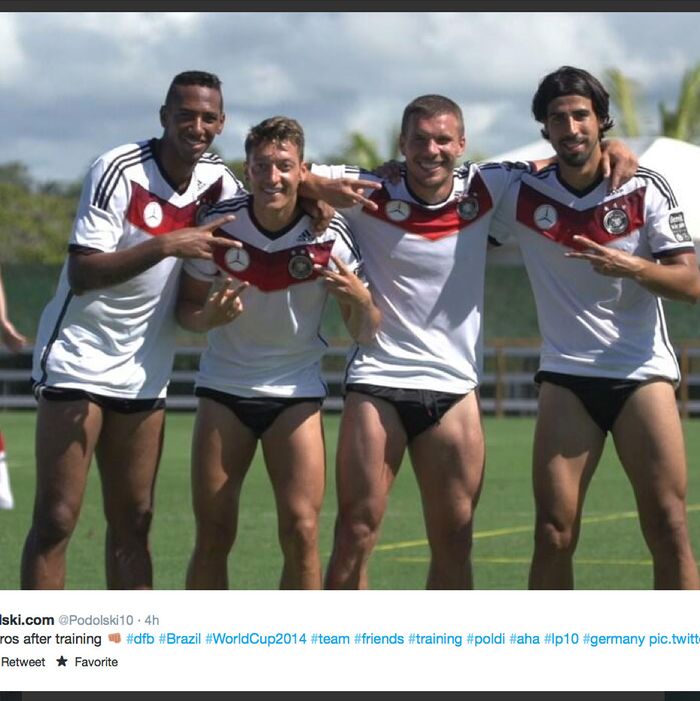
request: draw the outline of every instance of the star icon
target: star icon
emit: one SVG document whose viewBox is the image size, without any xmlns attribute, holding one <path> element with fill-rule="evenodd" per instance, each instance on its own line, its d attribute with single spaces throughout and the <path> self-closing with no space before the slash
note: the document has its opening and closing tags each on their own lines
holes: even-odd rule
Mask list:
<svg viewBox="0 0 700 701">
<path fill-rule="evenodd" d="M 67 658 L 63 657 L 63 655 L 60 656 L 62 657 L 57 658 L 57 660 L 58 666 L 63 667 L 65 667 L 67 662 Z"/>
</svg>

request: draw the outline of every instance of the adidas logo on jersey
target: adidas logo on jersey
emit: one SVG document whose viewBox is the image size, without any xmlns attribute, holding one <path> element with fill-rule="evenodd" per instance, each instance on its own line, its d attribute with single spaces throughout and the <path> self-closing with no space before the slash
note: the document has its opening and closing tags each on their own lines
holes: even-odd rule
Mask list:
<svg viewBox="0 0 700 701">
<path fill-rule="evenodd" d="M 296 238 L 297 242 L 312 242 L 317 238 L 309 230 L 305 230 Z"/>
</svg>

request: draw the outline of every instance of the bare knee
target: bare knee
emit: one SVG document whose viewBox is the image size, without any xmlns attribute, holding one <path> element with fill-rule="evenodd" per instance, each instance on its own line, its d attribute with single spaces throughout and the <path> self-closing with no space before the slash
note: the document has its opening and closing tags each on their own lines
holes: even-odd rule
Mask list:
<svg viewBox="0 0 700 701">
<path fill-rule="evenodd" d="M 229 519 L 206 519 L 198 518 L 197 522 L 196 549 L 197 553 L 201 556 L 215 557 L 220 556 L 227 556 L 234 544 L 236 536 L 236 526 L 233 518 Z"/>
<path fill-rule="evenodd" d="M 340 513 L 337 520 L 335 537 L 336 548 L 342 552 L 365 553 L 370 553 L 378 538 L 381 519 L 380 509 L 364 509 L 352 512 Z"/>
<path fill-rule="evenodd" d="M 543 521 L 537 523 L 535 530 L 535 548 L 539 553 L 552 556 L 563 555 L 571 556 L 576 548 L 576 539 L 573 528 L 569 526 L 555 523 L 552 521 Z"/>
<path fill-rule="evenodd" d="M 438 559 L 442 557 L 457 561 L 466 559 L 470 556 L 473 542 L 472 509 L 470 504 L 466 503 L 459 510 L 450 514 L 448 518 L 441 518 L 438 523 L 428 523 L 428 537 L 433 559 Z"/>
<path fill-rule="evenodd" d="M 35 512 L 32 527 L 33 535 L 37 545 L 40 550 L 50 549 L 68 541 L 72 535 L 78 520 L 79 510 L 64 502 L 59 502 L 48 507 L 38 506 Z"/>
<path fill-rule="evenodd" d="M 123 509 L 116 514 L 106 515 L 110 537 L 122 541 L 145 541 L 148 537 L 153 517 L 153 510 L 152 505 L 146 504 Z"/>
<path fill-rule="evenodd" d="M 296 554 L 302 555 L 309 552 L 317 550 L 318 544 L 318 515 L 314 513 L 297 516 L 280 525 L 279 532 L 279 538 L 283 551 L 291 555 Z"/>
<path fill-rule="evenodd" d="M 668 557 L 675 557 L 689 548 L 689 536 L 685 514 L 684 503 L 680 502 L 667 508 L 662 509 L 651 516 L 643 517 L 643 527 L 646 538 L 653 553 Z"/>
</svg>

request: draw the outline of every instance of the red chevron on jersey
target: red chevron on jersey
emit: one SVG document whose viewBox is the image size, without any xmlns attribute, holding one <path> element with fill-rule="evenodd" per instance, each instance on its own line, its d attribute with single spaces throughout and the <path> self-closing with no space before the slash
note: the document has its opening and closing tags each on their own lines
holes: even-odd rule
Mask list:
<svg viewBox="0 0 700 701">
<path fill-rule="evenodd" d="M 202 205 L 215 204 L 221 196 L 223 181 L 221 176 L 195 201 L 183 207 L 179 207 L 155 195 L 136 182 L 132 181 L 132 190 L 126 215 L 129 223 L 150 235 L 161 235 L 170 233 L 179 229 L 195 226 L 197 219 L 197 212 Z"/>
<path fill-rule="evenodd" d="M 439 209 L 429 209 L 404 200 L 392 199 L 385 188 L 373 192 L 369 198 L 378 205 L 378 210 L 362 209 L 366 214 L 382 220 L 403 230 L 430 240 L 438 240 L 455 234 L 477 221 L 492 209 L 493 202 L 488 189 L 479 174 L 474 173 L 468 192 L 464 193 L 457 199 L 451 201 Z"/>
<path fill-rule="evenodd" d="M 330 259 L 330 254 L 334 244 L 333 240 L 316 243 L 306 243 L 276 252 L 267 252 L 241 241 L 243 248 L 217 249 L 214 254 L 214 261 L 226 273 L 251 284 L 264 292 L 269 292 L 288 288 L 292 285 L 310 281 L 320 276 L 312 268 L 316 264 L 326 267 Z M 219 229 L 214 233 L 237 241 Z"/>
<path fill-rule="evenodd" d="M 569 207 L 558 201 L 547 196 L 523 182 L 519 191 L 516 216 L 519 223 L 561 245 L 576 249 L 586 248 L 572 241 L 573 235 L 583 235 L 599 244 L 604 245 L 622 236 L 627 236 L 644 225 L 644 203 L 646 187 L 642 187 L 630 193 L 604 202 L 592 208 L 580 211 Z"/>
</svg>

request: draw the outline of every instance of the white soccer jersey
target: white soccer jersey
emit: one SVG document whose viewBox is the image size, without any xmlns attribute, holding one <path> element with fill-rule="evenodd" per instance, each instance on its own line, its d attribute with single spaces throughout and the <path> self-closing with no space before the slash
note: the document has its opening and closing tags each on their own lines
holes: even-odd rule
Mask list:
<svg viewBox="0 0 700 701">
<path fill-rule="evenodd" d="M 455 170 L 452 193 L 442 202 L 434 205 L 422 202 L 409 191 L 404 174 L 400 183 L 394 184 L 362 171 L 361 177 L 382 182 L 383 188 L 370 196 L 380 207 L 375 212 L 356 207 L 344 211 L 360 244 L 367 278 L 383 319 L 372 343 L 355 348 L 347 372 L 346 383 L 373 384 L 383 386 L 465 393 L 478 386 L 482 363 L 482 324 L 485 259 L 491 221 L 495 210 L 510 184 L 529 167 L 525 164 L 467 164 Z M 360 170 L 349 166 L 314 166 L 312 171 L 326 177 L 360 177 Z"/>
<path fill-rule="evenodd" d="M 578 375 L 642 380 L 658 376 L 677 381 L 679 370 L 667 333 L 660 299 L 631 279 L 610 277 L 596 273 L 587 261 L 566 258 L 565 252 L 578 247 L 572 240 L 573 235 L 582 234 L 600 244 L 651 260 L 694 251 L 681 211 L 668 184 L 662 176 L 646 168 L 639 168 L 635 177 L 613 193 L 607 193 L 608 183 L 603 181 L 583 193 L 571 191 L 560 179 L 555 165 L 536 174 L 523 176 L 521 183 L 512 186 L 497 217 L 496 227 L 514 231 L 520 246 L 534 294 L 543 343 L 540 364 L 542 370 Z"/>
<path fill-rule="evenodd" d="M 124 283 L 76 295 L 71 292 L 67 277 L 67 262 L 61 273 L 56 294 L 41 316 L 35 348 L 32 379 L 41 385 L 83 389 L 103 395 L 127 399 L 164 397 L 169 379 L 175 347 L 174 303 L 181 260 L 170 257 Z M 167 235 L 176 230 L 195 225 L 198 208 L 238 194 L 241 184 L 216 155 L 205 154 L 197 164 L 187 190 L 181 194 L 174 190 L 155 154 L 155 144 L 153 140 L 118 147 L 97 159 L 87 175 L 70 241 L 70 248 L 85 248 L 105 252 L 127 249 L 147 240 L 152 236 Z"/>
<path fill-rule="evenodd" d="M 241 296 L 244 312 L 230 323 L 210 330 L 207 335 L 208 346 L 202 355 L 196 385 L 243 397 L 271 396 L 278 397 L 324 397 L 328 389 L 321 378 L 320 361 L 327 345 L 320 335 L 321 320 L 328 293 L 323 279 L 313 269 L 314 264 L 332 268 L 331 253 L 345 263 L 353 271 L 361 274 L 359 251 L 345 220 L 337 214 L 324 233 L 317 235 L 311 231 L 312 222 L 309 216 L 301 215 L 281 232 L 266 232 L 254 221 L 251 196 L 241 196 L 219 205 L 208 213 L 212 217 L 235 213 L 236 219 L 222 227 L 224 233 L 244 244 L 242 249 L 222 249 L 215 254 L 215 262 L 196 260 L 186 261 L 185 272 L 200 280 L 212 281 L 221 273 L 251 283 Z"/>
</svg>

